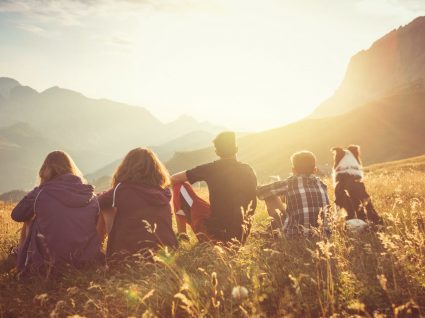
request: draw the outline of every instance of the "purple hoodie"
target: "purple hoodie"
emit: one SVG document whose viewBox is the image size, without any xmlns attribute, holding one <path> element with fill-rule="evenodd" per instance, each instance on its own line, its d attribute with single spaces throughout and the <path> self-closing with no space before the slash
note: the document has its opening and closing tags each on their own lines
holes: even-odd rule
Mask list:
<svg viewBox="0 0 425 318">
<path fill-rule="evenodd" d="M 150 249 L 155 249 L 161 245 L 175 248 L 178 245 L 177 240 L 172 228 L 172 217 L 170 201 L 171 199 L 171 190 L 147 185 L 140 185 L 125 183 L 120 183 L 114 188 L 101 194 L 99 198 L 99 202 L 102 209 L 116 207 L 117 212 L 111 232 L 108 238 L 107 257 L 113 256 L 111 254 L 126 252 L 131 254 Z"/>
<path fill-rule="evenodd" d="M 19 222 L 30 220 L 35 215 L 34 221 L 31 227 L 30 232 L 18 254 L 18 271 L 29 267 L 36 268 L 51 264 L 57 266 L 68 264 L 78 266 L 100 259 L 100 241 L 96 229 L 97 219 L 99 212 L 99 205 L 92 186 L 82 183 L 80 178 L 71 174 L 64 174 L 34 189 L 22 199 L 12 211 L 12 219 Z"/>
</svg>

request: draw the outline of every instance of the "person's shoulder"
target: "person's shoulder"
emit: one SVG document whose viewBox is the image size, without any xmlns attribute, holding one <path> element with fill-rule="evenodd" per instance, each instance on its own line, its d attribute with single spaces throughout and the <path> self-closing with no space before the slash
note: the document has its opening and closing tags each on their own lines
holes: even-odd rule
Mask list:
<svg viewBox="0 0 425 318">
<path fill-rule="evenodd" d="M 40 186 L 35 186 L 33 189 L 28 192 L 28 194 L 37 193 L 43 189 L 43 185 L 38 185 Z"/>
<path fill-rule="evenodd" d="M 190 169 L 187 170 L 202 169 L 206 169 L 217 166 L 217 161 L 213 161 L 211 162 L 204 163 L 194 166 L 196 167 L 194 167 Z"/>
<path fill-rule="evenodd" d="M 299 179 L 303 177 L 302 176 L 296 175 L 291 174 L 291 175 L 288 176 L 281 181 L 283 181 L 288 183 L 293 182 L 298 182 Z"/>
<path fill-rule="evenodd" d="M 29 191 L 25 197 L 28 198 L 35 198 L 39 196 L 44 188 L 44 187 L 45 186 L 42 185 L 34 187 L 31 191 Z"/>
<path fill-rule="evenodd" d="M 221 160 L 213 160 L 215 161 L 204 163 L 197 166 L 199 167 L 211 167 L 219 165 L 220 161 Z"/>
<path fill-rule="evenodd" d="M 215 169 L 219 169 L 219 168 L 216 161 L 212 161 L 214 162 L 211 162 L 200 164 L 190 169 L 186 170 L 186 172 L 187 176 L 192 175 L 202 175 L 211 173 L 211 171 L 215 171 Z"/>
<path fill-rule="evenodd" d="M 122 189 L 127 187 L 127 184 L 125 183 L 118 183 L 117 185 L 108 187 L 108 188 L 102 191 L 96 193 L 97 198 L 98 197 L 101 197 L 106 196 L 115 192 L 119 189 L 118 188 Z"/>
<path fill-rule="evenodd" d="M 315 175 L 311 175 L 311 178 L 315 180 L 323 187 L 327 188 L 327 185 L 326 184 L 319 176 Z"/>
<path fill-rule="evenodd" d="M 237 161 L 237 163 L 241 168 L 242 169 L 243 169 L 250 172 L 255 173 L 254 168 L 253 170 L 252 166 L 247 163 L 241 162 L 242 161 Z"/>
</svg>

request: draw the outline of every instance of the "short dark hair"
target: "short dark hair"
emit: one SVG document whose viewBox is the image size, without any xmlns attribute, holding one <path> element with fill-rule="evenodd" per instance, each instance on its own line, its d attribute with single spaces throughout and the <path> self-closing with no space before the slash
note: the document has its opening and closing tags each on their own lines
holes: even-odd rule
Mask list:
<svg viewBox="0 0 425 318">
<path fill-rule="evenodd" d="M 227 156 L 232 156 L 236 154 L 238 150 L 236 143 L 236 136 L 234 132 L 228 131 L 227 131 L 219 133 L 213 141 L 217 153 L 220 157 Z"/>
<path fill-rule="evenodd" d="M 292 166 L 296 173 L 303 174 L 312 174 L 315 172 L 316 164 L 316 158 L 314 154 L 312 152 L 308 151 L 301 151 L 295 153 L 291 156 L 291 160 Z"/>
</svg>

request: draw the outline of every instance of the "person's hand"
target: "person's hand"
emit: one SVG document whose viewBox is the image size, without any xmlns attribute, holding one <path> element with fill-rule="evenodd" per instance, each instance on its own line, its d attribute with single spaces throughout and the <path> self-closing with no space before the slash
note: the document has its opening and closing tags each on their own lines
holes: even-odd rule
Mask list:
<svg viewBox="0 0 425 318">
<path fill-rule="evenodd" d="M 177 236 L 178 241 L 182 241 L 189 242 L 190 240 L 188 235 L 186 234 L 188 233 L 182 232 L 180 233 L 178 233 Z"/>
</svg>

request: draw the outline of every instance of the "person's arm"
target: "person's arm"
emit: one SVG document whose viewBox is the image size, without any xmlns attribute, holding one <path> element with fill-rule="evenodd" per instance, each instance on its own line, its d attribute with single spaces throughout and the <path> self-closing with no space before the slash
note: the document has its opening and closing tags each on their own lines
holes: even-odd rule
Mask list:
<svg viewBox="0 0 425 318">
<path fill-rule="evenodd" d="M 285 207 L 282 202 L 281 198 L 278 196 L 270 196 L 272 197 L 268 197 L 265 201 L 267 209 L 269 216 L 273 219 L 272 224 L 273 228 L 279 228 L 283 227 L 283 226 L 282 222 L 285 211 Z"/>
<path fill-rule="evenodd" d="M 23 222 L 23 225 L 20 232 L 20 236 L 18 246 L 20 248 L 23 246 L 29 233 L 33 222 L 34 222 L 34 218 L 35 216 L 32 217 L 32 218 L 28 220 Z"/>
<path fill-rule="evenodd" d="M 279 197 L 286 194 L 286 193 L 288 189 L 288 184 L 286 180 L 281 180 L 283 181 L 279 181 L 266 185 L 257 187 L 257 197 L 261 200 L 265 200 L 270 197 L 274 196 L 278 196 Z"/>
<path fill-rule="evenodd" d="M 37 197 L 41 190 L 37 187 L 36 187 L 23 198 L 15 207 L 12 211 L 11 213 L 11 217 L 14 221 L 19 222 L 24 222 L 29 221 L 33 218 L 35 213 L 34 208 L 35 202 L 37 198 Z"/>
<path fill-rule="evenodd" d="M 98 217 L 96 228 L 101 243 L 103 243 L 106 237 L 107 233 L 104 217 L 103 216 L 101 212 Z"/>
<path fill-rule="evenodd" d="M 99 204 L 101 211 L 98 222 L 97 227 L 98 233 L 101 239 L 104 239 L 105 235 L 110 233 L 112 228 L 117 211 L 115 201 L 116 192 L 118 186 L 103 193 L 98 196 Z"/>
<path fill-rule="evenodd" d="M 178 215 L 176 215 L 176 221 L 178 233 L 186 233 L 186 221 L 185 217 Z"/>
<path fill-rule="evenodd" d="M 269 216 L 273 218 L 272 224 L 274 228 L 278 227 L 282 227 L 283 214 L 285 210 L 285 207 L 280 197 L 286 193 L 288 189 L 288 185 L 285 179 L 284 181 L 279 181 L 268 185 L 257 187 L 257 194 L 258 198 L 265 201 L 267 209 Z"/>
<path fill-rule="evenodd" d="M 254 214 L 257 207 L 257 198 L 256 194 L 257 184 L 257 178 L 255 173 L 253 169 L 252 172 L 251 177 L 252 191 L 252 193 L 250 193 L 251 200 L 250 209 L 252 212 L 252 214 Z"/>
<path fill-rule="evenodd" d="M 188 181 L 187 175 L 185 170 L 181 172 L 177 173 L 171 176 L 171 180 L 172 184 L 176 184 L 183 183 L 187 181 Z"/>
<path fill-rule="evenodd" d="M 197 182 L 204 181 L 208 182 L 209 177 L 213 172 L 215 170 L 210 170 L 214 167 L 214 163 L 208 163 L 206 164 L 200 165 L 196 167 L 186 171 L 186 175 L 187 181 L 191 184 L 193 184 Z"/>
</svg>

